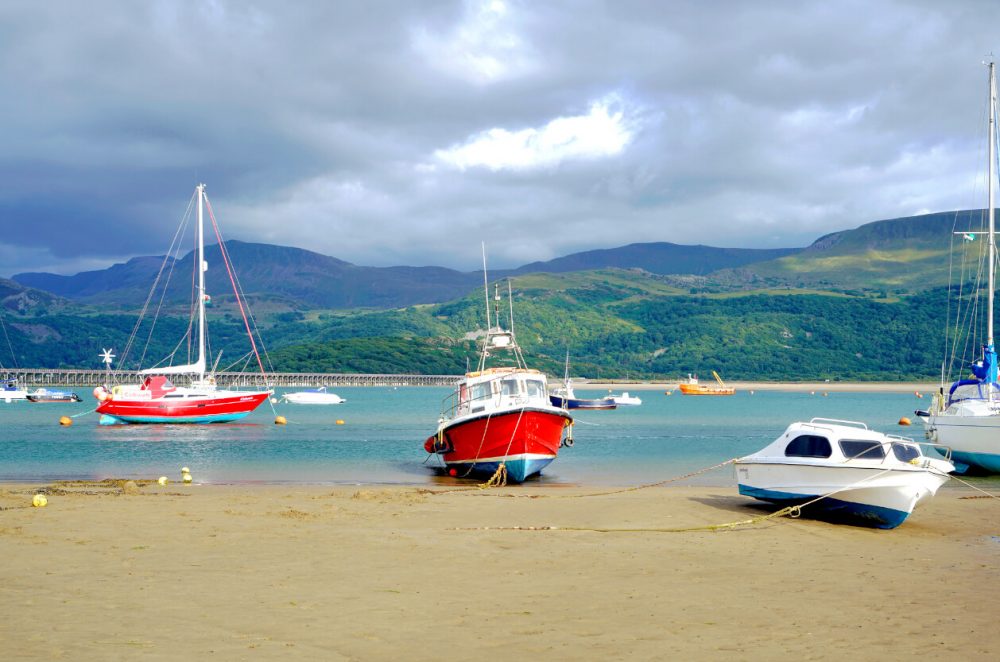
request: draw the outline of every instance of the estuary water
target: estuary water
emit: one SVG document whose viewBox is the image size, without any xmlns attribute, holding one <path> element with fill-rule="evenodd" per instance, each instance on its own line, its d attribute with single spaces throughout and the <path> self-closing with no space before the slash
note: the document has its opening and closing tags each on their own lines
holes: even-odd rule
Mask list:
<svg viewBox="0 0 1000 662">
<path fill-rule="evenodd" d="M 450 389 L 422 387 L 330 389 L 347 400 L 345 404 L 318 406 L 266 403 L 240 423 L 203 425 L 99 425 L 90 389 L 77 389 L 83 403 L 0 403 L 0 481 L 48 481 L 61 479 L 156 478 L 162 475 L 178 481 L 181 467 L 190 467 L 196 483 L 277 483 L 434 485 L 455 482 L 433 470 L 440 463 L 422 450 L 423 441 L 434 432 L 441 404 Z M 930 403 L 910 393 L 846 393 L 738 392 L 732 397 L 695 397 L 655 390 L 632 391 L 643 398 L 642 406 L 575 413 L 574 446 L 565 449 L 536 481 L 546 484 L 627 486 L 665 480 L 753 452 L 773 440 L 793 421 L 822 417 L 861 421 L 876 429 L 923 440 L 922 426 L 900 427 L 897 421 Z M 689 479 L 684 484 L 735 485 L 730 466 Z M 596 397 L 603 392 L 576 389 L 581 397 Z M 73 416 L 73 426 L 59 426 L 60 416 Z M 287 425 L 274 425 L 276 414 L 286 417 Z"/>
</svg>

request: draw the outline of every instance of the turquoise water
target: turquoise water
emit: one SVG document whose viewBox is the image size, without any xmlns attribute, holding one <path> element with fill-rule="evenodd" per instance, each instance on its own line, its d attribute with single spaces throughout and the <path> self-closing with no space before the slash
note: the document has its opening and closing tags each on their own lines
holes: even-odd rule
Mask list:
<svg viewBox="0 0 1000 662">
<path fill-rule="evenodd" d="M 88 388 L 77 390 L 85 402 L 68 404 L 0 403 L 0 481 L 45 481 L 58 479 L 155 478 L 163 474 L 176 481 L 181 466 L 190 466 L 196 482 L 231 483 L 235 482 L 428 485 L 452 482 L 430 469 L 438 463 L 421 449 L 423 440 L 433 433 L 442 401 L 450 392 L 445 388 L 402 387 L 398 388 L 338 388 L 334 391 L 348 400 L 345 404 L 328 406 L 266 404 L 238 424 L 100 426 L 94 413 L 77 416 L 72 426 L 59 426 L 59 416 L 80 414 L 93 408 Z M 910 393 L 817 393 L 739 392 L 733 397 L 693 397 L 650 390 L 637 392 L 644 400 L 642 406 L 575 414 L 574 447 L 564 448 L 538 481 L 556 484 L 635 485 L 664 480 L 758 450 L 778 436 L 790 422 L 818 416 L 863 421 L 872 428 L 922 439 L 922 426 L 900 427 L 897 420 L 929 402 Z M 734 483 L 728 466 L 687 483 L 729 485 Z M 288 425 L 273 425 L 275 414 L 287 417 Z M 583 397 L 596 397 L 600 392 L 577 389 Z"/>
</svg>

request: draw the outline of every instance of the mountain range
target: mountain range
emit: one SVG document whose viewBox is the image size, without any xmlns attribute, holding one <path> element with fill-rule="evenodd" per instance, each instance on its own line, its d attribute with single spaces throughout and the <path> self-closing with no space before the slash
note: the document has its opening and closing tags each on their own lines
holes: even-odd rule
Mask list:
<svg viewBox="0 0 1000 662">
<path fill-rule="evenodd" d="M 955 231 L 979 227 L 982 210 L 939 213 L 878 221 L 857 228 L 825 235 L 805 248 L 743 249 L 680 245 L 666 242 L 628 244 L 621 247 L 588 251 L 490 273 L 498 278 L 536 273 L 563 273 L 614 268 L 632 270 L 655 276 L 692 276 L 724 289 L 751 289 L 763 287 L 800 287 L 832 289 L 884 289 L 906 292 L 942 285 L 947 281 L 950 238 Z M 244 293 L 269 303 L 276 309 L 386 309 L 445 302 L 464 295 L 478 287 L 483 276 L 478 272 L 462 272 L 442 267 L 364 267 L 305 249 L 229 240 L 226 244 Z M 177 261 L 160 257 L 138 257 L 106 269 L 65 276 L 48 273 L 21 273 L 12 277 L 20 285 L 85 304 L 133 308 L 143 302 L 157 273 L 174 274 L 167 289 L 167 301 L 182 302 L 190 300 L 194 256 L 190 253 Z M 217 244 L 206 248 L 206 260 L 215 267 L 207 272 L 207 290 L 225 299 L 231 288 Z"/>
<path fill-rule="evenodd" d="M 807 247 L 795 249 L 734 249 L 647 242 L 584 252 L 489 274 L 494 279 L 511 278 L 520 340 L 533 366 L 558 376 L 569 348 L 574 376 L 675 376 L 717 369 L 731 379 L 927 379 L 940 374 L 942 328 L 949 313 L 946 285 L 969 280 L 986 244 L 977 235 L 986 214 L 974 210 L 883 220 L 821 237 Z M 225 244 L 276 370 L 319 372 L 383 372 L 458 373 L 475 357 L 474 333 L 483 326 L 482 274 L 437 267 L 364 267 L 303 249 L 233 241 Z M 106 269 L 66 276 L 35 272 L 0 280 L 0 321 L 4 321 L 0 366 L 93 367 L 101 347 L 116 347 L 123 367 L 142 367 L 176 351 L 188 330 L 194 265 L 191 254 L 176 260 L 142 256 Z M 243 324 L 218 245 L 207 248 L 207 285 L 213 299 L 211 353 L 239 361 L 247 350 Z M 169 285 L 148 302 L 161 313 L 157 321 L 135 329 L 135 314 L 143 305 L 158 274 Z M 125 358 L 134 338 L 143 346 Z M 953 363 L 961 369 L 968 357 Z"/>
</svg>

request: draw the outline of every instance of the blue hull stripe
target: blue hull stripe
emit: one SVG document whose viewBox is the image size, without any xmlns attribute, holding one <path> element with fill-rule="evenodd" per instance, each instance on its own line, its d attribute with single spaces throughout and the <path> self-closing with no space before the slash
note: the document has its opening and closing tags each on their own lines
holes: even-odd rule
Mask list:
<svg viewBox="0 0 1000 662">
<path fill-rule="evenodd" d="M 878 528 L 889 529 L 897 527 L 909 516 L 909 512 L 878 506 L 846 501 L 828 497 L 808 507 L 826 514 L 831 518 L 849 520 Z M 739 484 L 739 494 L 785 506 L 799 504 L 813 499 L 821 495 L 808 495 L 774 491 Z"/>
<path fill-rule="evenodd" d="M 974 470 L 978 470 L 993 473 L 1000 473 L 1000 454 L 975 453 L 956 451 L 953 448 L 952 455 L 953 460 L 968 466 Z M 965 474 L 965 471 L 960 472 Z"/>
<path fill-rule="evenodd" d="M 106 414 L 102 414 L 98 422 L 102 425 L 127 424 L 129 423 L 142 424 L 200 424 L 230 422 L 242 419 L 251 412 L 201 416 L 181 417 L 159 416 L 137 416 L 119 417 Z"/>
<path fill-rule="evenodd" d="M 520 483 L 529 477 L 542 471 L 547 465 L 551 463 L 554 457 L 545 458 L 513 459 L 506 461 L 507 478 L 508 482 Z M 499 460 L 491 462 L 459 463 L 452 463 L 447 466 L 455 469 L 460 477 L 467 475 L 480 475 L 491 476 L 496 472 L 500 464 Z"/>
</svg>

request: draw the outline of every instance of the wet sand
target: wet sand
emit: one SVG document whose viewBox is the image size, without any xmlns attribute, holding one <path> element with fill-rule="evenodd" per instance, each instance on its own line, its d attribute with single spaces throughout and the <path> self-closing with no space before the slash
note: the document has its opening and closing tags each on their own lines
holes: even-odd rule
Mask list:
<svg viewBox="0 0 1000 662">
<path fill-rule="evenodd" d="M 29 507 L 37 486 L 0 487 L 0 555 L 4 567 L 0 590 L 0 647 L 6 659 L 176 660 L 181 658 L 362 660 L 579 659 L 993 659 L 1000 645 L 996 616 L 1000 603 L 1000 499 L 960 497 L 976 494 L 964 487 L 947 487 L 896 530 L 883 531 L 802 519 L 773 519 L 735 530 L 671 532 L 661 530 L 719 524 L 766 515 L 775 509 L 737 495 L 734 488 L 659 487 L 594 496 L 595 489 L 524 486 L 496 490 L 271 486 L 142 485 L 126 495 L 118 485 L 80 484 L 51 490 L 46 508 Z M 597 532 L 594 528 L 627 528 L 635 531 Z"/>
</svg>

